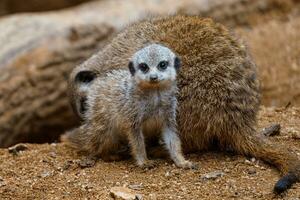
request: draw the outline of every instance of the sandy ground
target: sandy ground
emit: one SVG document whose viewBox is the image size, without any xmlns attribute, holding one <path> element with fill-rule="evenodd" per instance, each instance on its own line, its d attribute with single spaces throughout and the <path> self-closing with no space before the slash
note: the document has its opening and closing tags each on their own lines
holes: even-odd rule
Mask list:
<svg viewBox="0 0 300 200">
<path fill-rule="evenodd" d="M 23 151 L 16 155 L 9 153 L 7 149 L 0 150 L 0 195 L 0 199 L 111 199 L 109 192 L 113 186 L 125 186 L 133 189 L 135 193 L 142 195 L 143 199 L 267 199 L 300 199 L 300 184 L 296 184 L 293 188 L 281 196 L 275 196 L 272 192 L 273 186 L 280 176 L 276 169 L 258 160 L 223 152 L 202 152 L 198 154 L 188 155 L 189 159 L 199 164 L 200 168 L 196 170 L 184 170 L 176 168 L 170 161 L 160 160 L 158 167 L 150 170 L 142 170 L 136 167 L 131 160 L 116 162 L 109 162 L 98 161 L 93 167 L 82 168 L 80 163 L 82 159 L 63 145 L 54 143 L 41 145 L 27 144 L 28 150 Z M 280 135 L 271 138 L 274 142 L 278 142 L 286 146 L 300 155 L 300 139 L 294 139 L 293 134 L 300 134 L 300 108 L 276 109 L 262 107 L 259 118 L 259 128 L 267 126 L 273 123 L 279 123 L 283 126 Z M 215 179 L 204 180 L 201 176 L 219 170 L 225 174 Z"/>
</svg>

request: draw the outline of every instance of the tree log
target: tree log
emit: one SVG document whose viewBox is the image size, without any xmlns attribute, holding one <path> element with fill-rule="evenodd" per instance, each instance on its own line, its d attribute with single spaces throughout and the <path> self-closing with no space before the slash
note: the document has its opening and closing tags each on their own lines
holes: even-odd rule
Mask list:
<svg viewBox="0 0 300 200">
<path fill-rule="evenodd" d="M 214 0 L 188 0 L 184 1 L 178 0 L 166 0 L 154 1 L 130 0 L 126 1 L 118 0 L 107 1 L 103 0 L 85 4 L 78 7 L 65 10 L 40 14 L 23 14 L 2 18 L 0 24 L 0 73 L 0 147 L 6 147 L 19 142 L 42 142 L 55 140 L 63 131 L 72 127 L 78 123 L 69 106 L 67 95 L 67 78 L 72 68 L 90 56 L 104 45 L 114 33 L 120 30 L 127 24 L 133 21 L 139 20 L 149 15 L 167 15 L 175 12 L 197 14 L 205 16 L 210 16 L 224 23 L 231 24 L 241 24 L 237 16 L 250 5 L 251 9 L 244 18 L 242 25 L 252 23 L 248 16 L 254 15 L 259 9 L 261 0 L 226 0 L 222 1 Z M 238 10 L 234 13 L 227 10 L 233 6 L 239 6 Z M 276 0 L 263 0 L 269 5 Z"/>
<path fill-rule="evenodd" d="M 26 12 L 31 12 L 46 11 L 60 9 L 70 7 L 84 2 L 91 1 L 89 0 L 39 0 L 25 0 L 27 1 L 21 0 L 1 0 L 0 3 L 0 15 L 5 15 L 13 13 Z"/>
</svg>

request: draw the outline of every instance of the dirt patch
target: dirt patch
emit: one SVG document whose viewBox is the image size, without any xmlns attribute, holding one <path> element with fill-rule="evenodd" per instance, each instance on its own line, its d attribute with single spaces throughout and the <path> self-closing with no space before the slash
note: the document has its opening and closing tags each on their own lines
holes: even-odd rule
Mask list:
<svg viewBox="0 0 300 200">
<path fill-rule="evenodd" d="M 10 154 L 7 149 L 0 150 L 0 193 L 0 199 L 110 199 L 110 189 L 115 186 L 125 186 L 133 189 L 137 193 L 142 195 L 144 199 L 260 199 L 281 199 L 272 193 L 273 186 L 279 177 L 278 170 L 256 159 L 219 152 L 206 152 L 187 156 L 201 167 L 197 170 L 184 170 L 176 168 L 170 161 L 160 160 L 158 167 L 147 171 L 143 171 L 135 166 L 132 160 L 111 163 L 99 161 L 93 166 L 84 168 L 80 167 L 80 158 L 62 144 L 49 144 L 39 145 L 29 144 L 27 150 L 19 152 L 17 156 Z M 280 123 L 282 127 L 280 135 L 271 138 L 274 142 L 278 142 L 289 147 L 300 155 L 300 141 L 291 137 L 295 133 L 300 133 L 300 108 L 277 109 L 262 107 L 259 118 L 259 128 L 264 127 L 272 123 Z M 281 197 L 285 199 L 292 199 L 300 196 L 300 183 L 296 185 Z M 223 174 L 213 179 L 202 179 L 203 175 L 217 171 Z"/>
</svg>

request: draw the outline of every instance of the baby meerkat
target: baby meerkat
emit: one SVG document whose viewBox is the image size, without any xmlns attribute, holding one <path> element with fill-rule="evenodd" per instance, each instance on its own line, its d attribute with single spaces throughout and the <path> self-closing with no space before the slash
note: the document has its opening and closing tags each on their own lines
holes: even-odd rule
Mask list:
<svg viewBox="0 0 300 200">
<path fill-rule="evenodd" d="M 87 97 L 87 104 L 89 108 L 85 115 L 85 121 L 83 125 L 74 131 L 69 133 L 66 139 L 72 144 L 80 150 L 86 151 L 90 156 L 104 156 L 113 151 L 116 146 L 122 141 L 128 140 L 131 148 L 132 154 L 135 159 L 138 166 L 143 167 L 152 167 L 154 163 L 148 159 L 146 154 L 145 139 L 153 137 L 156 133 L 161 133 L 161 138 L 171 158 L 178 167 L 187 168 L 191 168 L 195 166 L 184 158 L 181 148 L 181 143 L 177 134 L 176 121 L 176 116 L 177 102 L 176 95 L 177 91 L 176 78 L 177 70 L 179 70 L 180 62 L 179 58 L 168 48 L 158 44 L 151 44 L 141 49 L 134 54 L 128 66 L 130 70 L 113 70 L 101 79 L 97 79 L 92 86 Z M 142 130 L 149 130 L 149 127 L 157 130 L 149 131 Z"/>
</svg>

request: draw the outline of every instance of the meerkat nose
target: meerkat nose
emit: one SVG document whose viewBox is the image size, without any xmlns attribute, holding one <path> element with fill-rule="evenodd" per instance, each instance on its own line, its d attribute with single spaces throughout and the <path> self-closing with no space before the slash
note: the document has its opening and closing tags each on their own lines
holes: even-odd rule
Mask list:
<svg viewBox="0 0 300 200">
<path fill-rule="evenodd" d="M 150 76 L 150 81 L 153 82 L 157 82 L 158 80 L 158 76 L 155 74 L 151 75 Z"/>
</svg>

